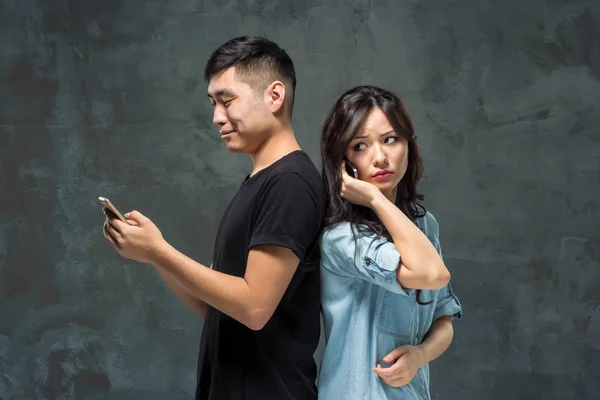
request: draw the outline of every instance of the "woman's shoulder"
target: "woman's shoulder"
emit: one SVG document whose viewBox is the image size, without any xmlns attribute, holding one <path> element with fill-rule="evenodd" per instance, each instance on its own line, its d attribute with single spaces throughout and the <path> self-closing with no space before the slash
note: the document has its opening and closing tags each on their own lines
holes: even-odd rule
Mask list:
<svg viewBox="0 0 600 400">
<path fill-rule="evenodd" d="M 423 221 L 428 224 L 436 225 L 438 224 L 437 220 L 432 212 L 428 210 L 425 210 L 423 215 L 418 218 L 419 219 L 422 221 Z"/>
<path fill-rule="evenodd" d="M 330 235 L 331 234 L 338 234 L 344 232 L 349 232 L 351 229 L 351 223 L 349 222 L 339 222 L 326 226 L 323 231 L 324 236 L 326 234 Z"/>
<path fill-rule="evenodd" d="M 352 237 L 352 226 L 350 222 L 341 222 L 324 227 L 321 238 L 321 245 L 325 247 L 330 246 L 334 246 L 348 237 Z"/>
<path fill-rule="evenodd" d="M 350 250 L 356 245 L 356 241 L 362 242 L 364 240 L 373 240 L 376 235 L 374 232 L 368 230 L 366 226 L 349 222 L 339 222 L 325 227 L 321 236 L 321 247 L 332 250 L 335 249 L 342 251 Z"/>
<path fill-rule="evenodd" d="M 332 224 L 324 228 L 322 236 L 324 240 L 329 238 L 329 240 L 341 237 L 345 237 L 349 236 L 353 238 L 356 236 L 365 236 L 369 237 L 375 234 L 374 232 L 370 231 L 366 225 L 358 224 L 353 223 L 345 221 Z"/>
<path fill-rule="evenodd" d="M 431 236 L 429 235 L 437 236 L 439 233 L 439 226 L 438 222 L 433 213 L 428 210 L 424 210 L 423 214 L 417 218 L 416 222 L 419 227 L 426 235 Z"/>
</svg>

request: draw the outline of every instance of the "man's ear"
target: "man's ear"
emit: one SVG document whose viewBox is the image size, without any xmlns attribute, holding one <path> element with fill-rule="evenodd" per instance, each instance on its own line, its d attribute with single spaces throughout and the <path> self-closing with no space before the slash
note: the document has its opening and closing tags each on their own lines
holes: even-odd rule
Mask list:
<svg viewBox="0 0 600 400">
<path fill-rule="evenodd" d="M 274 81 L 266 88 L 265 93 L 267 104 L 270 108 L 273 114 L 277 114 L 283 111 L 285 103 L 286 95 L 286 89 L 284 84 L 280 81 Z"/>
</svg>

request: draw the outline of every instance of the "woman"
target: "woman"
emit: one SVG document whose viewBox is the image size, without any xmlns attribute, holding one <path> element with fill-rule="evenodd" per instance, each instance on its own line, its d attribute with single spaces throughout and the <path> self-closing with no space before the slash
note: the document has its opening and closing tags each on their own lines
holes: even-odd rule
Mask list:
<svg viewBox="0 0 600 400">
<path fill-rule="evenodd" d="M 461 305 L 449 286 L 450 275 L 441 258 L 437 223 L 434 216 L 416 202 L 424 198 L 415 188 L 423 169 L 412 124 L 399 98 L 386 90 L 370 86 L 363 86 L 349 90 L 337 101 L 325 121 L 321 142 L 324 180 L 328 199 L 326 226 L 321 241 L 321 291 L 326 343 L 319 378 L 319 397 L 325 400 L 380 399 L 430 399 L 428 362 L 440 356 L 449 346 L 453 337 L 452 318 L 461 318 Z"/>
</svg>

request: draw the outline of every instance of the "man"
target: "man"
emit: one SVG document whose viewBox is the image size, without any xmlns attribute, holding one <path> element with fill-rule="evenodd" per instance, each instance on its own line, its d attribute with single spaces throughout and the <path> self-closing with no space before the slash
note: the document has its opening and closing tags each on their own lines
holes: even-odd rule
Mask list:
<svg viewBox="0 0 600 400">
<path fill-rule="evenodd" d="M 285 51 L 269 40 L 256 37 L 240 37 L 225 43 L 210 56 L 205 69 L 209 98 L 214 108 L 213 122 L 219 127 L 221 136 L 229 151 L 247 153 L 252 159 L 253 167 L 222 217 L 215 242 L 212 269 L 193 261 L 166 243 L 157 227 L 137 211 L 126 214 L 129 226 L 108 214 L 104 229 L 105 237 L 123 257 L 153 264 L 173 291 L 188 305 L 205 318 L 198 363 L 198 379 L 196 399 L 279 399 L 316 399 L 316 367 L 313 357 L 320 334 L 320 321 L 318 240 L 324 213 L 324 194 L 320 175 L 308 156 L 299 147 L 292 125 L 292 109 L 296 81 L 293 63 Z"/>
</svg>

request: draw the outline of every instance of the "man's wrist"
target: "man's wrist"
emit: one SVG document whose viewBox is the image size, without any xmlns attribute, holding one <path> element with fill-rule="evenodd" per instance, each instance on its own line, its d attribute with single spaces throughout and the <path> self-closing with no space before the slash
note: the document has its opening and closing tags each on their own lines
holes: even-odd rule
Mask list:
<svg viewBox="0 0 600 400">
<path fill-rule="evenodd" d="M 156 266 L 164 260 L 165 256 L 168 252 L 171 247 L 164 239 L 159 240 L 151 249 L 149 254 L 150 262 Z"/>
</svg>

